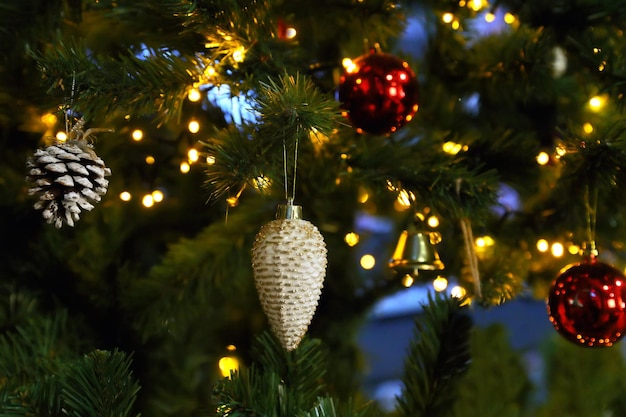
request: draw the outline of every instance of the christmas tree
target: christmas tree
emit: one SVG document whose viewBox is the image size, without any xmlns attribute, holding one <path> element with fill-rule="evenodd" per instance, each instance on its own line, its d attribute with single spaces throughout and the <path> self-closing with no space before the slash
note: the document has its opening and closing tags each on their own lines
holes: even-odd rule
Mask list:
<svg viewBox="0 0 626 417">
<path fill-rule="evenodd" d="M 3 239 L 0 260 L 0 416 L 203 416 L 473 416 L 624 415 L 624 362 L 618 343 L 626 329 L 624 266 L 626 133 L 622 118 L 626 84 L 625 40 L 626 2 L 611 0 L 540 1 L 500 0 L 335 0 L 318 2 L 249 0 L 83 1 L 1 0 L 0 127 L 0 220 Z M 357 336 L 381 301 L 418 287 L 429 292 L 411 318 L 413 331 L 402 361 L 401 387 L 391 410 L 378 403 L 362 388 L 368 365 Z M 544 321 L 555 328 L 538 352 L 543 356 L 540 378 L 502 325 L 476 326 L 473 319 L 483 311 L 495 314 L 520 299 L 548 305 Z"/>
</svg>

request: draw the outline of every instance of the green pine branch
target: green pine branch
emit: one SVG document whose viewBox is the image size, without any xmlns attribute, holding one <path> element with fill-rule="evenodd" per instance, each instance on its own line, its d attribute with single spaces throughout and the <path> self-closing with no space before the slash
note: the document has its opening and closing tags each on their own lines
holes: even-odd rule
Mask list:
<svg viewBox="0 0 626 417">
<path fill-rule="evenodd" d="M 214 394 L 218 416 L 254 417 L 322 416 L 333 417 L 337 416 L 360 417 L 376 416 L 376 409 L 369 404 L 357 406 L 350 400 L 343 403 L 329 396 L 324 392 L 325 386 L 323 379 L 328 364 L 326 358 L 327 352 L 318 340 L 305 337 L 296 350 L 286 352 L 270 333 L 264 333 L 259 336 L 254 350 L 255 362 L 248 368 L 244 368 L 219 381 L 214 388 Z"/>
<path fill-rule="evenodd" d="M 416 319 L 413 338 L 410 344 L 402 379 L 404 387 L 398 401 L 399 408 L 402 415 L 416 417 L 436 417 L 449 415 L 457 395 L 456 389 L 460 376 L 467 370 L 470 359 L 469 343 L 472 320 L 466 312 L 462 300 L 438 294 L 429 296 L 429 303 L 424 306 L 423 314 Z"/>
<path fill-rule="evenodd" d="M 37 59 L 42 75 L 50 87 L 49 92 L 58 97 L 61 104 L 72 105 L 74 110 L 83 114 L 88 119 L 99 117 L 129 114 L 138 115 L 155 115 L 162 121 L 178 117 L 188 88 L 196 80 L 193 74 L 198 63 L 178 56 L 171 50 L 150 50 L 150 55 L 144 58 L 134 55 L 132 51 L 114 56 L 92 53 L 83 42 L 75 41 L 64 42 L 59 39 L 59 44 L 40 52 L 33 50 L 32 54 Z M 72 93 L 73 85 L 76 85 L 73 98 Z"/>
</svg>

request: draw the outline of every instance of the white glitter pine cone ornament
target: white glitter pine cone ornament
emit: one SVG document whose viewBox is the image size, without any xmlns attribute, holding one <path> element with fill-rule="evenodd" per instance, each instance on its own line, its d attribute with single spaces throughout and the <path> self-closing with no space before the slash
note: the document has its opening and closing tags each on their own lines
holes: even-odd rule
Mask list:
<svg viewBox="0 0 626 417">
<path fill-rule="evenodd" d="M 31 195 L 36 195 L 40 198 L 34 205 L 35 209 L 42 210 L 42 215 L 47 222 L 60 229 L 65 224 L 73 227 L 83 210 L 90 211 L 94 208 L 94 204 L 100 201 L 102 196 L 106 194 L 109 182 L 105 177 L 111 176 L 111 171 L 97 155 L 90 144 L 86 140 L 91 133 L 106 129 L 90 129 L 83 133 L 84 120 L 80 119 L 73 127 L 67 142 L 58 142 L 43 149 L 39 149 L 28 159 L 26 164 L 28 169 L 27 181 L 33 185 L 27 192 Z"/>
<path fill-rule="evenodd" d="M 276 219 L 262 226 L 256 236 L 252 251 L 252 263 L 255 283 L 263 309 L 268 319 L 271 329 L 282 345 L 288 351 L 296 349 L 305 334 L 317 308 L 326 272 L 327 260 L 327 249 L 323 238 L 317 227 L 308 221 L 302 219 L 302 208 L 289 201 L 287 205 L 278 205 Z"/>
</svg>

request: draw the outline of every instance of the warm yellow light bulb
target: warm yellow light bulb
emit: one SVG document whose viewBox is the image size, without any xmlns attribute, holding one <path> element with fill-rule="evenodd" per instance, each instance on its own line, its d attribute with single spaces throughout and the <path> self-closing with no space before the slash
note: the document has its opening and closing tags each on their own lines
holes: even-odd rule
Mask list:
<svg viewBox="0 0 626 417">
<path fill-rule="evenodd" d="M 144 207 L 149 208 L 153 206 L 155 202 L 153 197 L 152 194 L 146 194 L 142 199 L 142 203 Z"/>
<path fill-rule="evenodd" d="M 348 246 L 352 247 L 358 244 L 360 239 L 360 238 L 358 234 L 354 232 L 350 232 L 345 235 L 344 240 L 348 245 Z"/>
<path fill-rule="evenodd" d="M 440 222 L 437 216 L 431 216 L 427 218 L 427 223 L 430 227 L 435 228 L 439 226 Z"/>
<path fill-rule="evenodd" d="M 580 246 L 575 244 L 570 244 L 568 247 L 568 252 L 573 255 L 576 255 L 580 253 Z"/>
<path fill-rule="evenodd" d="M 67 136 L 66 132 L 62 131 L 58 131 L 60 132 L 57 132 L 56 136 L 55 136 L 57 140 L 63 142 L 67 140 Z"/>
<path fill-rule="evenodd" d="M 549 244 L 547 240 L 545 239 L 539 239 L 536 243 L 537 250 L 541 252 L 545 252 L 548 251 L 549 247 Z"/>
<path fill-rule="evenodd" d="M 193 148 L 190 148 L 187 154 L 188 158 L 188 160 L 190 163 L 194 163 L 198 161 L 199 159 L 199 154 L 197 150 Z"/>
<path fill-rule="evenodd" d="M 454 20 L 454 16 L 452 13 L 448 12 L 442 15 L 442 21 L 445 23 L 450 23 Z"/>
<path fill-rule="evenodd" d="M 398 195 L 397 200 L 398 205 L 402 208 L 407 208 L 411 207 L 412 202 L 415 197 L 413 193 L 409 191 L 403 190 L 402 189 Z"/>
<path fill-rule="evenodd" d="M 551 245 L 551 252 L 554 257 L 562 257 L 564 254 L 564 248 L 563 244 L 557 242 Z"/>
<path fill-rule="evenodd" d="M 119 197 L 121 200 L 126 202 L 131 200 L 132 196 L 128 191 L 124 191 L 120 193 Z"/>
<path fill-rule="evenodd" d="M 52 113 L 47 113 L 43 115 L 42 115 L 40 120 L 45 124 L 48 129 L 50 129 L 56 124 L 57 120 L 58 120 L 56 115 Z"/>
<path fill-rule="evenodd" d="M 370 270 L 375 267 L 376 262 L 374 256 L 370 254 L 366 254 L 361 257 L 360 262 L 361 267 L 366 270 Z"/>
<path fill-rule="evenodd" d="M 465 296 L 467 292 L 466 292 L 465 288 L 464 288 L 460 286 L 456 286 L 451 289 L 451 296 L 455 298 L 461 298 Z"/>
<path fill-rule="evenodd" d="M 439 276 L 433 280 L 433 288 L 438 292 L 444 291 L 448 286 L 448 281 L 445 277 Z"/>
<path fill-rule="evenodd" d="M 285 32 L 285 38 L 288 39 L 292 39 L 296 37 L 297 35 L 297 31 L 296 29 L 292 27 L 288 27 Z"/>
<path fill-rule="evenodd" d="M 207 155 L 206 159 L 206 163 L 209 165 L 211 165 L 215 164 L 216 160 L 214 156 L 210 155 Z"/>
<path fill-rule="evenodd" d="M 145 160 L 146 164 L 151 165 L 153 165 L 155 162 L 155 158 L 153 156 L 149 155 L 145 157 Z"/>
<path fill-rule="evenodd" d="M 237 371 L 239 368 L 239 362 L 237 357 L 226 356 L 219 359 L 218 365 L 220 372 L 223 377 L 230 377 L 231 373 Z"/>
<path fill-rule="evenodd" d="M 411 275 L 407 274 L 402 278 L 402 285 L 407 288 L 411 287 L 412 286 L 414 282 L 414 278 Z"/>
<path fill-rule="evenodd" d="M 197 102 L 201 100 L 202 96 L 202 95 L 199 89 L 195 88 L 191 88 L 188 92 L 188 96 L 189 101 L 193 102 Z"/>
<path fill-rule="evenodd" d="M 583 129 L 584 133 L 589 134 L 593 132 L 594 130 L 594 128 L 592 124 L 587 122 L 585 124 L 584 122 Z"/>
<path fill-rule="evenodd" d="M 494 22 L 496 17 L 495 14 L 489 12 L 484 15 L 484 19 L 487 23 L 491 23 Z"/>
<path fill-rule="evenodd" d="M 589 100 L 588 104 L 591 111 L 596 112 L 600 111 L 605 106 L 606 102 L 606 97 L 602 96 L 594 96 Z"/>
<path fill-rule="evenodd" d="M 159 190 L 155 190 L 152 192 L 152 196 L 155 203 L 159 203 L 163 201 L 164 197 L 164 193 Z"/>
<path fill-rule="evenodd" d="M 209 78 L 213 77 L 216 73 L 216 71 L 215 67 L 211 66 L 207 66 L 204 71 L 204 75 L 208 78 Z"/>
<path fill-rule="evenodd" d="M 357 66 L 354 63 L 350 58 L 343 58 L 342 63 L 342 65 L 347 73 L 352 73 L 356 71 L 357 70 Z"/>
<path fill-rule="evenodd" d="M 188 128 L 189 132 L 194 133 L 194 134 L 199 132 L 200 128 L 200 123 L 196 120 L 191 120 L 188 124 Z"/>
<path fill-rule="evenodd" d="M 463 149 L 463 145 L 450 141 L 446 141 L 442 146 L 442 148 L 444 152 L 452 155 L 456 155 L 458 153 Z"/>
<path fill-rule="evenodd" d="M 229 206 L 232 207 L 236 207 L 239 203 L 239 198 L 235 196 L 231 197 L 228 197 L 226 200 Z"/>
<path fill-rule="evenodd" d="M 143 138 L 144 134 L 142 130 L 140 129 L 135 129 L 131 134 L 132 139 L 135 141 L 141 141 Z"/>
<path fill-rule="evenodd" d="M 550 157 L 548 153 L 544 151 L 542 151 L 536 156 L 536 160 L 539 165 L 545 165 L 550 161 Z"/>
<path fill-rule="evenodd" d="M 484 6 L 483 1 L 481 0 L 470 0 L 467 4 L 467 5 L 470 9 L 474 11 L 478 11 L 482 9 Z"/>
<path fill-rule="evenodd" d="M 504 20 L 507 24 L 511 25 L 516 22 L 516 17 L 512 14 L 507 12 L 504 16 Z"/>
<path fill-rule="evenodd" d="M 185 161 L 182 161 L 180 165 L 180 169 L 181 173 L 185 174 L 189 172 L 191 168 L 189 163 Z"/>
<path fill-rule="evenodd" d="M 240 63 L 244 61 L 245 59 L 245 48 L 242 46 L 234 50 L 232 56 L 234 61 L 238 63 Z"/>
</svg>

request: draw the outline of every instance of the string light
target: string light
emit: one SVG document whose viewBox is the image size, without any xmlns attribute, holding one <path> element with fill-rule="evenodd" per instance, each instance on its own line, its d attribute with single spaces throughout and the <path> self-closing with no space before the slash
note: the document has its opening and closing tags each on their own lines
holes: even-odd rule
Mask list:
<svg viewBox="0 0 626 417">
<path fill-rule="evenodd" d="M 536 160 L 539 165 L 545 165 L 550 161 L 550 157 L 548 153 L 544 151 L 542 151 L 536 156 Z"/>
<path fill-rule="evenodd" d="M 214 66 L 210 65 L 206 67 L 203 73 L 204 76 L 209 79 L 215 76 L 216 72 L 216 70 Z"/>
<path fill-rule="evenodd" d="M 449 23 L 453 22 L 454 18 L 454 16 L 452 13 L 448 12 L 442 15 L 442 21 L 445 23 L 449 24 Z"/>
<path fill-rule="evenodd" d="M 512 25 L 516 20 L 515 16 L 512 14 L 507 12 L 504 16 L 504 22 L 510 25 Z"/>
<path fill-rule="evenodd" d="M 180 169 L 181 173 L 185 174 L 189 172 L 191 167 L 189 163 L 185 161 L 182 161 L 180 165 Z"/>
<path fill-rule="evenodd" d="M 573 255 L 576 255 L 580 253 L 580 246 L 575 244 L 570 244 L 568 247 L 568 252 Z"/>
<path fill-rule="evenodd" d="M 347 73 L 352 73 L 356 71 L 358 69 L 357 68 L 353 61 L 349 58 L 343 58 L 342 63 L 342 65 Z"/>
<path fill-rule="evenodd" d="M 199 122 L 195 120 L 191 120 L 188 124 L 188 128 L 189 132 L 194 133 L 194 134 L 199 132 L 200 128 L 200 126 Z"/>
<path fill-rule="evenodd" d="M 163 201 L 164 197 L 164 194 L 159 190 L 154 190 L 152 193 L 153 200 L 155 203 L 159 203 Z"/>
<path fill-rule="evenodd" d="M 495 21 L 496 17 L 494 13 L 489 12 L 484 15 L 484 19 L 487 23 L 491 23 Z"/>
<path fill-rule="evenodd" d="M 239 198 L 235 196 L 225 199 L 230 207 L 236 207 L 239 203 Z"/>
<path fill-rule="evenodd" d="M 402 285 L 407 288 L 411 287 L 412 286 L 414 282 L 414 278 L 411 275 L 407 274 L 402 278 Z"/>
<path fill-rule="evenodd" d="M 146 164 L 151 165 L 153 165 L 155 162 L 155 158 L 153 156 L 149 155 L 145 157 L 145 160 Z"/>
<path fill-rule="evenodd" d="M 451 290 L 450 294 L 451 294 L 452 297 L 457 298 L 462 298 L 467 294 L 466 289 L 460 286 L 454 286 Z"/>
<path fill-rule="evenodd" d="M 549 248 L 549 244 L 547 240 L 545 239 L 539 239 L 536 243 L 536 247 L 539 252 L 547 252 Z"/>
<path fill-rule="evenodd" d="M 409 191 L 403 190 L 402 189 L 398 195 L 398 196 L 396 201 L 400 208 L 401 209 L 406 209 L 411 207 L 411 204 L 415 197 L 413 193 Z"/>
<path fill-rule="evenodd" d="M 127 202 L 131 200 L 132 196 L 128 191 L 124 191 L 120 193 L 119 198 L 123 201 Z"/>
<path fill-rule="evenodd" d="M 376 263 L 374 256 L 370 254 L 366 254 L 361 257 L 360 262 L 361 267 L 366 270 L 370 270 L 373 269 Z"/>
<path fill-rule="evenodd" d="M 153 207 L 155 202 L 153 197 L 152 194 L 146 194 L 142 199 L 142 205 L 147 208 Z"/>
<path fill-rule="evenodd" d="M 359 243 L 360 238 L 358 234 L 354 232 L 350 232 L 345 235 L 344 240 L 347 244 L 348 246 L 353 247 Z"/>
<path fill-rule="evenodd" d="M 358 202 L 362 204 L 366 203 L 369 199 L 369 194 L 368 192 L 364 190 L 360 190 L 358 198 Z"/>
<path fill-rule="evenodd" d="M 288 27 L 285 32 L 285 38 L 288 39 L 292 39 L 296 37 L 297 36 L 297 32 L 295 28 L 292 27 Z"/>
<path fill-rule="evenodd" d="M 564 247 L 562 243 L 556 242 L 557 243 L 553 243 L 551 247 L 551 252 L 554 257 L 562 257 L 564 254 Z"/>
<path fill-rule="evenodd" d="M 464 146 L 460 144 L 450 141 L 446 141 L 442 146 L 442 148 L 444 152 L 449 154 L 454 155 L 458 154 L 461 150 L 466 150 Z"/>
<path fill-rule="evenodd" d="M 142 140 L 144 135 L 143 131 L 140 129 L 135 129 L 131 134 L 132 139 L 137 142 Z"/>
<path fill-rule="evenodd" d="M 430 227 L 435 228 L 439 226 L 440 222 L 437 216 L 431 216 L 427 218 L 427 223 Z"/>
<path fill-rule="evenodd" d="M 432 284 L 435 291 L 440 292 L 444 291 L 448 286 L 448 281 L 445 277 L 439 276 L 438 277 L 434 279 Z"/>
<path fill-rule="evenodd" d="M 241 46 L 239 47 L 233 51 L 232 57 L 235 62 L 240 63 L 244 61 L 245 59 L 245 47 Z"/>
<path fill-rule="evenodd" d="M 587 122 L 585 124 L 584 122 L 583 129 L 584 133 L 589 134 L 593 132 L 594 130 L 594 128 L 592 124 Z"/>
<path fill-rule="evenodd" d="M 237 358 L 232 356 L 224 356 L 218 361 L 218 365 L 220 372 L 223 377 L 230 377 L 232 371 L 233 372 L 238 371 L 239 367 L 239 362 Z"/>
<path fill-rule="evenodd" d="M 487 5 L 487 2 L 482 0 L 470 0 L 467 5 L 470 9 L 476 12 L 479 11 Z"/>
<path fill-rule="evenodd" d="M 460 27 L 460 22 L 458 20 L 454 20 L 451 24 L 452 29 L 454 30 L 458 30 Z"/>
<path fill-rule="evenodd" d="M 67 140 L 67 136 L 66 132 L 62 131 L 59 131 L 55 136 L 58 141 L 64 142 Z"/>
<path fill-rule="evenodd" d="M 197 150 L 193 148 L 192 148 L 188 151 L 187 155 L 189 163 L 194 163 L 198 161 L 199 159 L 199 154 Z"/>
<path fill-rule="evenodd" d="M 591 111 L 596 112 L 600 111 L 605 105 L 607 100 L 605 96 L 593 96 L 589 101 L 589 106 Z"/>
<path fill-rule="evenodd" d="M 47 113 L 43 115 L 42 115 L 40 120 L 45 124 L 48 129 L 51 129 L 56 124 L 58 119 L 56 115 L 52 113 Z"/>
<path fill-rule="evenodd" d="M 212 165 L 215 164 L 216 160 L 214 156 L 210 155 L 207 155 L 206 158 L 206 162 L 208 165 Z"/>
<path fill-rule="evenodd" d="M 197 102 L 201 100 L 202 96 L 202 95 L 199 89 L 195 88 L 191 88 L 188 92 L 188 96 L 189 101 L 193 102 Z"/>
</svg>

